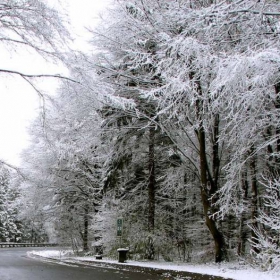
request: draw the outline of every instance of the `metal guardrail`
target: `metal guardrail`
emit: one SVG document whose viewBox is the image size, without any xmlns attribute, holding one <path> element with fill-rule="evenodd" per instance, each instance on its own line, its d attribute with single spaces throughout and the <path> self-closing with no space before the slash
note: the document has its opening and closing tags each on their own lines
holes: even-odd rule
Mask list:
<svg viewBox="0 0 280 280">
<path fill-rule="evenodd" d="M 5 243 L 0 243 L 0 248 L 7 248 L 24 247 L 53 247 L 58 246 L 58 244 L 48 243 L 12 243 L 9 242 Z"/>
</svg>

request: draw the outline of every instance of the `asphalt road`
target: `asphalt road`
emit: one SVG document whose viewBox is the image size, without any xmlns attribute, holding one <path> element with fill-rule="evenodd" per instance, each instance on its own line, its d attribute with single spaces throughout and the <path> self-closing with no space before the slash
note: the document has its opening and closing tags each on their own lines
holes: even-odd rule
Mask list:
<svg viewBox="0 0 280 280">
<path fill-rule="evenodd" d="M 0 248 L 0 280 L 122 280 L 126 279 L 137 280 L 227 280 L 221 277 L 182 272 L 175 272 L 169 271 L 138 268 L 125 267 L 117 265 L 114 266 L 110 265 L 92 266 L 82 265 L 75 265 L 64 263 L 58 263 L 54 261 L 46 260 L 39 258 L 31 258 L 27 256 L 27 251 L 38 250 L 45 250 L 42 248 Z"/>
<path fill-rule="evenodd" d="M 0 250 L 0 279 L 3 280 L 117 280 L 121 279 L 146 280 L 170 279 L 160 275 L 154 275 L 141 272 L 126 271 L 117 269 L 112 269 L 97 267 L 77 266 L 73 266 L 42 261 L 41 259 L 28 258 L 25 253 L 34 249 L 32 248 L 4 248 Z"/>
</svg>

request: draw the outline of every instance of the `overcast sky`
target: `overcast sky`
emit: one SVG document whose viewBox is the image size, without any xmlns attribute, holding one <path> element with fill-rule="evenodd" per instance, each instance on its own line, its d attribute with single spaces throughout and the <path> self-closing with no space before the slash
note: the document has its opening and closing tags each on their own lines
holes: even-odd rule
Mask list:
<svg viewBox="0 0 280 280">
<path fill-rule="evenodd" d="M 37 95 L 26 82 L 17 77 L 1 75 L 0 92 L 0 159 L 4 160 L 13 165 L 19 165 L 20 161 L 20 154 L 22 150 L 28 146 L 28 141 L 29 137 L 27 132 L 27 128 L 31 122 L 40 112 L 40 101 Z M 98 21 L 98 15 L 105 9 L 110 0 L 60 0 L 62 5 L 68 13 L 74 29 L 71 33 L 76 38 L 75 43 L 77 48 L 87 50 L 86 41 L 90 38 L 83 26 L 92 27 L 96 25 Z M 0 68 L 16 70 L 32 74 L 39 73 L 50 74 L 65 73 L 61 66 L 48 63 L 43 59 L 26 51 L 11 54 L 4 48 L 0 48 Z M 49 80 L 41 83 L 46 92 L 54 92 L 58 83 L 53 80 Z M 59 0 L 48 0 L 54 4 Z"/>
</svg>

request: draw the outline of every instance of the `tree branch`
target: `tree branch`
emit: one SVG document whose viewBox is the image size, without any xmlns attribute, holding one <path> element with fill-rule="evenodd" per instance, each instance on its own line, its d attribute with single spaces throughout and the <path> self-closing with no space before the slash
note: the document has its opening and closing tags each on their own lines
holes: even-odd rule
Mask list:
<svg viewBox="0 0 280 280">
<path fill-rule="evenodd" d="M 238 13 L 248 13 L 259 14 L 271 16 L 280 16 L 280 12 L 264 12 L 255 10 L 245 9 L 241 9 L 239 10 L 232 11 L 228 12 L 231 14 Z"/>
<path fill-rule="evenodd" d="M 81 83 L 73 79 L 63 76 L 62 76 L 59 74 L 26 74 L 18 71 L 5 69 L 0 69 L 0 73 L 12 74 L 20 76 L 24 78 L 57 78 L 69 81 L 80 84 Z"/>
</svg>

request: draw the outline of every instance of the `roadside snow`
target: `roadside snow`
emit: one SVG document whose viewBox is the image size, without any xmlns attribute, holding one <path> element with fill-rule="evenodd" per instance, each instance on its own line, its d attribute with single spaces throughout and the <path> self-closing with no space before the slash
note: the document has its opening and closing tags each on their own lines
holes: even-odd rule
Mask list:
<svg viewBox="0 0 280 280">
<path fill-rule="evenodd" d="M 46 250 L 42 251 L 33 251 L 27 252 L 30 254 L 37 255 L 42 257 L 49 258 L 60 259 L 65 257 L 69 255 L 74 252 L 71 250 Z"/>
<path fill-rule="evenodd" d="M 156 268 L 170 270 L 190 272 L 219 276 L 227 278 L 231 278 L 237 280 L 246 280 L 250 279 L 255 280 L 280 280 L 280 276 L 272 273 L 264 272 L 248 266 L 249 265 L 240 265 L 237 263 L 230 263 L 216 264 L 212 263 L 206 264 L 197 264 L 175 263 L 170 263 L 154 261 L 153 262 L 143 261 L 134 261 L 130 260 L 125 263 L 120 264 L 125 266 L 128 265 L 138 266 L 152 268 Z M 54 259 L 71 261 L 73 263 L 78 263 L 83 261 L 92 262 L 99 262 L 103 263 L 114 264 L 118 263 L 117 260 L 108 259 L 104 258 L 101 260 L 96 260 L 95 257 L 82 257 L 70 256 L 71 251 L 67 250 L 47 250 L 43 251 L 34 251 L 30 252 L 31 254 L 47 258 L 52 258 Z"/>
</svg>

